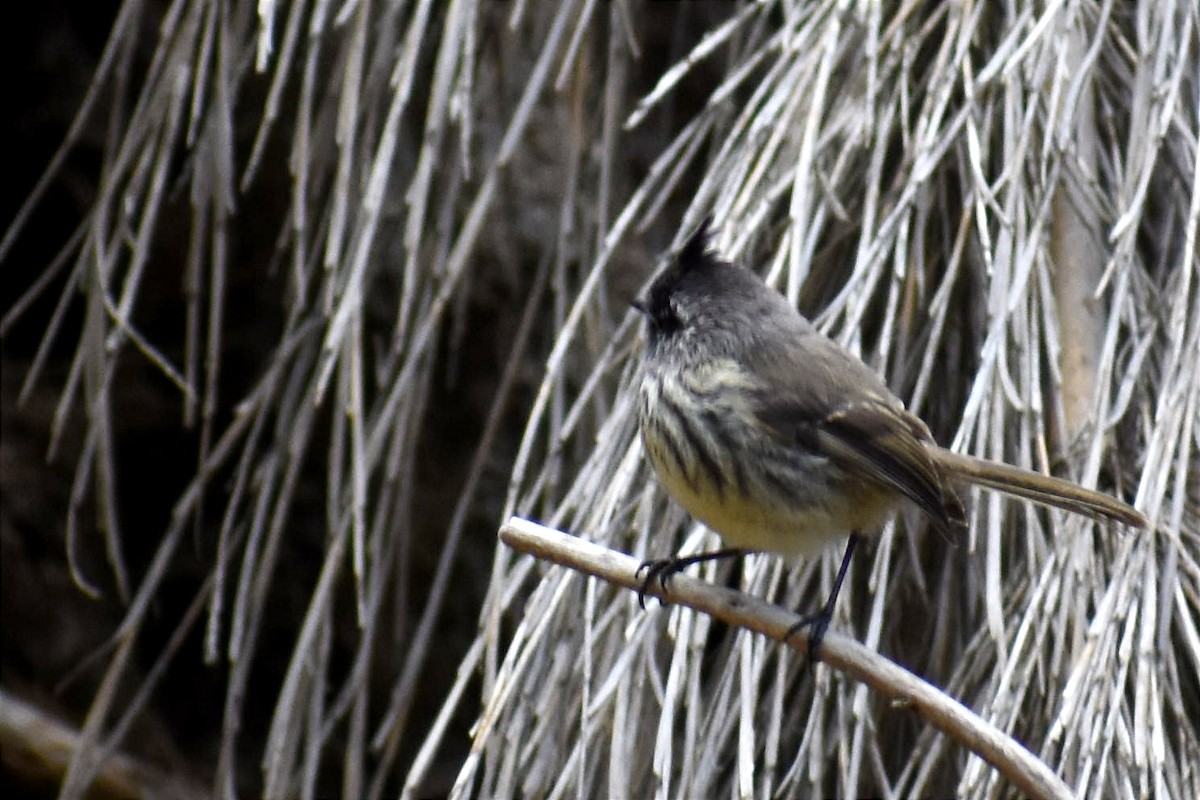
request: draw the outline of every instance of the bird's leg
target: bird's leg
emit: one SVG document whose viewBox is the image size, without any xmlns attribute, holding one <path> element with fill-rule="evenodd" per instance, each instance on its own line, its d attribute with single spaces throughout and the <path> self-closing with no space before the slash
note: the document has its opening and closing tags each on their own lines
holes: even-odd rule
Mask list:
<svg viewBox="0 0 1200 800">
<path fill-rule="evenodd" d="M 831 592 L 822 610 L 805 616 L 797 623 L 789 628 L 784 639 L 785 643 L 793 635 L 805 628 L 810 628 L 808 655 L 810 665 L 819 661 L 819 652 L 821 643 L 831 620 L 836 601 L 860 536 L 853 532 L 850 537 Z"/>
<path fill-rule="evenodd" d="M 646 573 L 638 593 L 639 605 L 644 609 L 644 598 L 653 581 L 657 579 L 662 589 L 666 590 L 671 577 L 692 565 L 703 562 L 746 555 L 749 551 L 742 549 L 730 548 L 681 557 L 645 561 L 639 567 L 635 575 L 641 576 L 643 569 Z M 660 597 L 660 603 L 664 604 Z"/>
</svg>

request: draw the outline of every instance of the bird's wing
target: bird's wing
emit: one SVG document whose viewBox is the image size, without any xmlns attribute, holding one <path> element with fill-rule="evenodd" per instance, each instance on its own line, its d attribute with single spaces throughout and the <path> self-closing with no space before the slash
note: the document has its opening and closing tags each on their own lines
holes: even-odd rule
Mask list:
<svg viewBox="0 0 1200 800">
<path fill-rule="evenodd" d="M 941 530 L 949 535 L 966 524 L 962 505 L 951 487 L 946 486 L 927 446 L 936 446 L 925 425 L 894 399 L 874 374 L 864 389 L 857 373 L 860 364 L 846 359 L 847 364 L 834 364 L 842 374 L 833 379 L 834 390 L 823 396 L 811 392 L 812 381 L 800 382 L 793 376 L 811 374 L 812 364 L 806 365 L 807 373 L 797 366 L 787 379 L 772 381 L 770 388 L 760 393 L 757 414 L 772 436 L 822 454 L 851 473 L 893 489 L 924 510 Z"/>
</svg>

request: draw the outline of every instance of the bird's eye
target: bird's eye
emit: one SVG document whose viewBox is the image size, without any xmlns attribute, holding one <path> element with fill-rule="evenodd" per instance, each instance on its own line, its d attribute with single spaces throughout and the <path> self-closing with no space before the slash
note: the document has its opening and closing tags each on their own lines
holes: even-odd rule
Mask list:
<svg viewBox="0 0 1200 800">
<path fill-rule="evenodd" d="M 647 298 L 634 300 L 632 306 L 646 317 L 647 322 L 651 331 L 660 334 L 670 334 L 683 327 L 683 322 L 675 303 L 670 293 L 653 288 Z"/>
<path fill-rule="evenodd" d="M 659 332 L 666 334 L 673 333 L 682 327 L 682 321 L 675 309 L 671 303 L 664 303 L 651 310 L 650 318 L 652 323 Z"/>
</svg>

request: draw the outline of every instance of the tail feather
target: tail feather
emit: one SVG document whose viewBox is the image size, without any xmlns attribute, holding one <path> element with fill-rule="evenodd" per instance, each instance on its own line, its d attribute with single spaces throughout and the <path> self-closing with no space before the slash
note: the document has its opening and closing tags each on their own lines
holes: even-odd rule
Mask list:
<svg viewBox="0 0 1200 800">
<path fill-rule="evenodd" d="M 1097 519 L 1108 519 L 1139 528 L 1146 528 L 1148 524 L 1144 516 L 1128 504 L 1109 496 L 1066 480 L 1044 475 L 1009 465 L 954 453 L 939 447 L 933 448 L 935 460 L 942 469 L 944 474 L 952 479 L 1007 493 L 1041 504 L 1055 507 Z"/>
</svg>

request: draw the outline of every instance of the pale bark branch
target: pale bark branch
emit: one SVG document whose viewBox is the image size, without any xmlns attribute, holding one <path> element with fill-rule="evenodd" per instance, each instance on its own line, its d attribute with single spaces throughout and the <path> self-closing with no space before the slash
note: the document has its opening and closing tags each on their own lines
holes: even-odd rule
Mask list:
<svg viewBox="0 0 1200 800">
<path fill-rule="evenodd" d="M 890 700 L 894 707 L 912 710 L 942 732 L 964 745 L 997 769 L 1022 793 L 1032 798 L 1073 798 L 1071 790 L 1047 765 L 1013 739 L 944 692 L 847 636 L 827 632 L 821 647 L 821 663 L 866 684 Z M 655 581 L 646 593 L 668 603 L 685 605 L 729 624 L 769 636 L 805 654 L 808 647 L 807 636 L 785 636 L 800 618 L 794 613 L 744 593 L 681 574 L 674 577 L 663 592 Z M 637 573 L 640 562 L 629 556 L 578 537 L 513 516 L 499 531 L 499 538 L 510 548 L 631 589 L 640 589 L 642 582 Z"/>
</svg>

